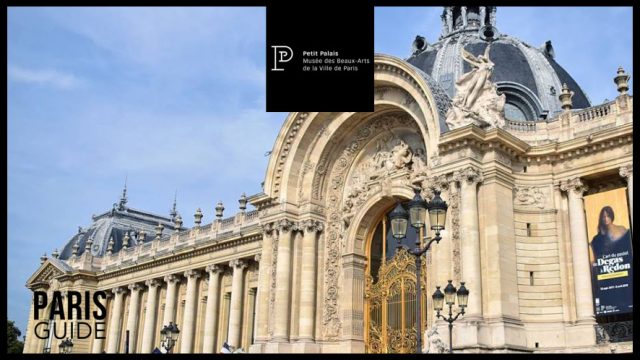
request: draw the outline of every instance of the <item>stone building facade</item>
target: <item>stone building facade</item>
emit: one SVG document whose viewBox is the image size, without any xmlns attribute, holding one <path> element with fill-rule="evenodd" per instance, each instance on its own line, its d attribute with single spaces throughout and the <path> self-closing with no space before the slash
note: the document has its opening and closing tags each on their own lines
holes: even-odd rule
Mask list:
<svg viewBox="0 0 640 360">
<path fill-rule="evenodd" d="M 422 320 L 426 329 L 438 328 L 444 338 L 447 324 L 433 317 L 430 294 L 437 286 L 464 281 L 471 294 L 466 314 L 454 324 L 453 350 L 468 352 L 609 352 L 632 351 L 629 320 L 603 324 L 595 317 L 583 196 L 621 187 L 627 190 L 631 227 L 633 218 L 633 101 L 627 92 L 629 76 L 621 69 L 612 76 L 620 94 L 615 100 L 592 106 L 572 78 L 554 60 L 550 41 L 539 50 L 498 32 L 494 7 L 444 7 L 442 36 L 434 45 L 416 38 L 414 55 L 405 61 L 385 54 L 375 56 L 375 111 L 371 113 L 291 113 L 286 119 L 273 147 L 262 193 L 240 198 L 240 211 L 225 219 L 223 204 L 217 204 L 215 221 L 202 225 L 202 212 L 196 211 L 194 228 L 183 228 L 181 215 L 159 216 L 127 207 L 126 191 L 113 209 L 93 218 L 94 222 L 74 236 L 61 252 L 45 258 L 26 285 L 33 291 L 108 291 L 105 339 L 75 339 L 74 352 L 124 352 L 127 332 L 130 353 L 149 353 L 160 344 L 160 329 L 171 321 L 178 324 L 181 331 L 173 353 L 217 353 L 224 342 L 249 352 L 409 352 L 415 347 L 415 309 L 408 299 L 415 294 L 415 275 L 404 253 L 386 240 L 389 229 L 385 215 L 399 202 L 411 199 L 417 186 L 428 200 L 436 189 L 449 204 L 447 225 L 441 241 L 426 254 Z M 479 60 L 482 53 L 494 62 L 492 78 L 481 86 L 476 105 L 485 99 L 501 110 L 496 119 L 473 115 L 475 107 L 466 107 L 460 97 L 471 92 L 454 80 L 473 70 L 461 49 Z M 55 338 L 36 339 L 32 305 L 24 352 L 58 351 Z M 390 314 L 394 284 L 401 284 L 403 289 L 397 292 L 400 316 Z M 446 122 L 456 105 L 461 111 L 457 122 Z M 75 320 L 54 319 L 48 324 L 67 325 Z M 247 202 L 256 208 L 247 212 Z"/>
</svg>

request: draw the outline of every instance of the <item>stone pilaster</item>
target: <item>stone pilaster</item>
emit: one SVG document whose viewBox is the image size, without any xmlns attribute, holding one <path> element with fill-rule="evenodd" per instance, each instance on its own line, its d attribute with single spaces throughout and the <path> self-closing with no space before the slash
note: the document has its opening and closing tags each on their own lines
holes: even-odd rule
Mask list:
<svg viewBox="0 0 640 360">
<path fill-rule="evenodd" d="M 229 320 L 228 345 L 236 347 L 240 347 L 241 344 L 242 308 L 244 298 L 243 293 L 243 288 L 244 270 L 248 265 L 247 261 L 238 259 L 235 259 L 229 262 L 229 267 L 233 269 L 232 287 L 231 296 L 231 300 Z"/>
<path fill-rule="evenodd" d="M 203 353 L 215 353 L 215 349 L 214 347 L 216 335 L 219 297 L 220 275 L 224 269 L 221 266 L 213 264 L 206 267 L 206 271 L 209 275 L 209 281 L 207 293 L 207 302 L 205 314 L 204 336 L 203 343 Z"/>
<path fill-rule="evenodd" d="M 129 310 L 126 329 L 129 331 L 129 353 L 135 353 L 137 343 L 138 333 L 138 326 L 140 310 L 140 298 L 141 293 L 144 288 L 143 284 L 135 283 L 128 286 L 128 289 L 131 291 Z"/>
<path fill-rule="evenodd" d="M 468 303 L 467 313 L 464 317 L 468 320 L 475 318 L 477 319 L 482 317 L 482 303 L 480 253 L 480 246 L 478 216 L 478 210 L 477 187 L 478 183 L 482 181 L 482 176 L 478 170 L 472 167 L 470 167 L 458 172 L 454 175 L 460 183 L 461 208 L 460 221 L 461 257 L 461 279 L 466 282 L 466 287 L 473 292 L 473 296 L 469 296 Z"/>
<path fill-rule="evenodd" d="M 340 296 L 344 299 L 343 326 L 343 339 L 348 342 L 347 346 L 351 352 L 364 352 L 364 278 L 366 265 L 367 261 L 366 257 L 354 254 L 347 254 L 342 257 L 343 272 L 344 278 L 344 293 Z"/>
<path fill-rule="evenodd" d="M 200 271 L 192 269 L 184 272 L 184 276 L 187 280 L 186 298 L 183 319 L 183 328 L 181 334 L 181 338 L 180 353 L 193 353 L 193 345 L 195 341 L 195 333 L 197 298 L 198 280 L 202 274 Z"/>
<path fill-rule="evenodd" d="M 156 322 L 158 307 L 158 289 L 162 284 L 160 280 L 154 279 L 146 280 L 145 284 L 148 288 L 145 316 L 142 339 L 141 353 L 150 354 L 154 347 L 155 331 Z"/>
<path fill-rule="evenodd" d="M 109 331 L 107 339 L 107 353 L 118 353 L 119 347 L 119 342 L 121 334 L 121 328 L 122 316 L 124 308 L 124 296 L 127 290 L 123 287 L 118 287 L 111 290 L 114 294 L 115 298 L 110 321 L 109 327 Z"/>
</svg>

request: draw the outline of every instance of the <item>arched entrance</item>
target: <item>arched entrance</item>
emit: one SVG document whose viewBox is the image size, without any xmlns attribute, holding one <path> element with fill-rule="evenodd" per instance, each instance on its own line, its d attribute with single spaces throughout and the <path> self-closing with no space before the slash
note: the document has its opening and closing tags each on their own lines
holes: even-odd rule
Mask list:
<svg viewBox="0 0 640 360">
<path fill-rule="evenodd" d="M 415 257 L 407 252 L 405 247 L 414 247 L 416 239 L 422 238 L 421 234 L 416 229 L 409 227 L 406 238 L 399 243 L 391 234 L 390 227 L 388 223 L 388 214 L 395 205 L 385 211 L 372 228 L 368 236 L 366 252 L 368 259 L 365 274 L 365 334 L 366 352 L 371 353 L 414 353 L 417 345 L 416 322 L 416 276 Z M 427 299 L 425 292 L 426 285 L 424 275 L 421 280 L 422 288 L 422 329 L 426 329 Z M 423 261 L 422 274 L 426 274 L 426 261 Z"/>
</svg>

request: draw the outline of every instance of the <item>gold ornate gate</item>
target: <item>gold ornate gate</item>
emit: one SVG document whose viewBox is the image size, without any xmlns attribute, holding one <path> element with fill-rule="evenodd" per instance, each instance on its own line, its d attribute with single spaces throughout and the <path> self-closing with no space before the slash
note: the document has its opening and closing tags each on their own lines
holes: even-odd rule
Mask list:
<svg viewBox="0 0 640 360">
<path fill-rule="evenodd" d="M 389 261 L 383 261 L 378 270 L 377 276 L 373 276 L 370 269 L 366 276 L 365 298 L 366 302 L 366 324 L 367 328 L 366 343 L 367 353 L 411 353 L 415 351 L 417 345 L 416 330 L 416 289 L 415 258 L 404 249 L 400 247 Z M 423 291 L 422 302 L 422 329 L 425 329 L 426 317 L 426 298 Z M 422 282 L 423 289 L 425 288 L 424 278 Z M 426 266 L 421 270 L 426 271 Z"/>
</svg>

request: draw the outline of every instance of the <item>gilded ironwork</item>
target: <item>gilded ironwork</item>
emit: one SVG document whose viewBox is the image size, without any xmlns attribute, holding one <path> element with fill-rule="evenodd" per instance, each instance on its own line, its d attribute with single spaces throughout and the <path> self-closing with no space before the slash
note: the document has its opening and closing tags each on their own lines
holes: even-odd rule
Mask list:
<svg viewBox="0 0 640 360">
<path fill-rule="evenodd" d="M 399 248 L 393 258 L 387 262 L 383 262 L 378 271 L 377 282 L 373 283 L 373 274 L 366 274 L 365 297 L 367 301 L 367 353 L 413 353 L 417 345 L 415 317 L 416 319 L 416 291 L 415 258 L 403 248 Z M 426 265 L 423 261 L 423 270 L 426 274 Z M 421 282 L 424 289 L 425 287 L 424 277 Z M 424 314 L 421 322 L 426 323 Z M 427 297 L 423 295 L 423 305 Z"/>
</svg>

